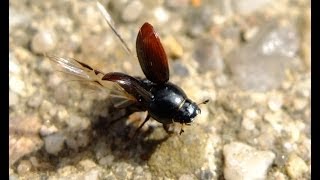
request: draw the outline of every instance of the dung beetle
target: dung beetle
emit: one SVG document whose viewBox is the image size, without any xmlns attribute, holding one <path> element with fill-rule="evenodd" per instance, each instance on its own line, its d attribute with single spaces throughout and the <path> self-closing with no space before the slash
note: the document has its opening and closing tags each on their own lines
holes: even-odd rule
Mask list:
<svg viewBox="0 0 320 180">
<path fill-rule="evenodd" d="M 142 70 L 146 78 L 137 77 L 133 77 L 124 73 L 116 72 L 103 73 L 78 60 L 48 55 L 49 59 L 55 63 L 63 72 L 73 75 L 100 88 L 110 89 L 110 96 L 123 99 L 114 106 L 123 108 L 129 106 L 134 107 L 135 111 L 147 111 L 148 113 L 145 119 L 136 132 L 150 119 L 150 117 L 163 124 L 166 130 L 167 125 L 176 122 L 189 125 L 201 111 L 198 105 L 207 103 L 208 100 L 198 104 L 189 99 L 182 89 L 169 81 L 169 72 L 167 56 L 163 47 L 160 41 L 159 35 L 155 31 L 152 25 L 146 22 L 141 27 L 137 36 L 136 43 L 136 53 Z M 110 27 L 128 52 L 131 53 L 131 51 L 116 30 L 110 15 L 99 2 L 97 5 Z M 184 131 L 181 126 L 180 134 Z"/>
</svg>

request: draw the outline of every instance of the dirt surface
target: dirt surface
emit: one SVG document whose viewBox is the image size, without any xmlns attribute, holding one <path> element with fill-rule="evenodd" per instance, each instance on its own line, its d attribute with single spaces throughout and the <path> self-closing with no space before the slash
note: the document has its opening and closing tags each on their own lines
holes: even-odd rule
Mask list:
<svg viewBox="0 0 320 180">
<path fill-rule="evenodd" d="M 96 1 L 80 0 L 63 1 L 11 0 L 9 7 L 9 130 L 9 171 L 10 179 L 199 179 L 311 179 L 311 108 L 310 1 L 300 0 L 284 1 L 261 0 L 257 1 L 247 0 L 172 0 L 156 1 L 138 0 L 134 1 L 120 0 L 101 1 L 113 18 L 118 32 L 132 51 L 132 55 L 126 52 L 103 18 L 96 5 Z M 68 77 L 54 68 L 44 53 L 77 59 L 103 72 L 119 71 L 135 76 L 144 77 L 135 54 L 135 42 L 137 33 L 144 22 L 149 22 L 154 26 L 160 37 L 168 57 L 170 70 L 170 81 L 180 86 L 192 100 L 199 103 L 207 99 L 211 101 L 205 105 L 200 105 L 201 113 L 190 126 L 185 127 L 182 135 L 168 135 L 160 123 L 154 120 L 147 122 L 135 139 L 129 139 L 145 117 L 146 113 L 135 113 L 127 117 L 125 109 L 114 109 L 108 95 L 79 85 L 79 83 L 70 81 Z M 112 120 L 121 118 L 115 124 L 109 124 Z"/>
</svg>

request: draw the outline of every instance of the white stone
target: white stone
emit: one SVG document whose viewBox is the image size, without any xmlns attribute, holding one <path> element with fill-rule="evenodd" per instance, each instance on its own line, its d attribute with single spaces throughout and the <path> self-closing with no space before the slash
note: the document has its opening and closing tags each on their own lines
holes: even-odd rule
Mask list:
<svg viewBox="0 0 320 180">
<path fill-rule="evenodd" d="M 268 151 L 259 151 L 252 147 L 242 143 L 238 142 L 233 142 L 224 146 L 223 151 L 225 162 L 224 172 L 224 176 L 226 180 L 237 180 L 242 179 L 251 180 L 266 179 L 267 172 L 269 167 L 272 163 L 275 157 L 275 153 Z"/>
<path fill-rule="evenodd" d="M 294 179 L 299 179 L 303 178 L 303 176 L 308 170 L 309 169 L 307 165 L 300 157 L 295 154 L 291 154 L 288 159 L 287 166 L 286 164 L 286 169 L 290 177 Z"/>
<path fill-rule="evenodd" d="M 22 96 L 25 96 L 26 94 L 25 90 L 26 90 L 24 81 L 18 77 L 16 76 L 10 76 L 9 79 L 9 86 L 12 91 Z"/>
</svg>

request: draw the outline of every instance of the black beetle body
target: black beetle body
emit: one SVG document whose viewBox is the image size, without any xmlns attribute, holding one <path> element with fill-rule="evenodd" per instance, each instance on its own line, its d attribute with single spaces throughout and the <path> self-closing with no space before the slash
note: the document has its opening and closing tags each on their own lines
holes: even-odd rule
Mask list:
<svg viewBox="0 0 320 180">
<path fill-rule="evenodd" d="M 143 83 L 149 87 L 149 91 L 153 97 L 151 101 L 143 104 L 147 104 L 146 108 L 151 117 L 161 123 L 165 124 L 169 124 L 173 122 L 185 123 L 187 124 L 192 122 L 194 117 L 199 114 L 201 111 L 197 104 L 191 101 L 186 95 L 182 89 L 172 83 L 168 82 L 164 84 L 158 85 L 154 84 L 148 80 L 144 80 Z"/>
</svg>

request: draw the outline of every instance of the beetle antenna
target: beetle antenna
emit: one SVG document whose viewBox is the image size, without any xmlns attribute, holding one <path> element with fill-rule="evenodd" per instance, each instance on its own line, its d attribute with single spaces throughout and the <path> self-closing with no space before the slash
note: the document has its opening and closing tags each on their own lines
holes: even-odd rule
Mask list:
<svg viewBox="0 0 320 180">
<path fill-rule="evenodd" d="M 197 105 L 206 104 L 209 102 L 209 99 L 206 100 L 202 102 L 197 104 Z"/>
<path fill-rule="evenodd" d="M 97 2 L 97 6 L 99 10 L 103 16 L 106 21 L 108 25 L 120 41 L 122 45 L 126 51 L 129 55 L 133 55 L 132 52 L 126 43 L 121 36 L 117 31 L 115 27 L 115 24 L 111 17 L 111 16 L 104 7 L 98 0 Z"/>
</svg>

